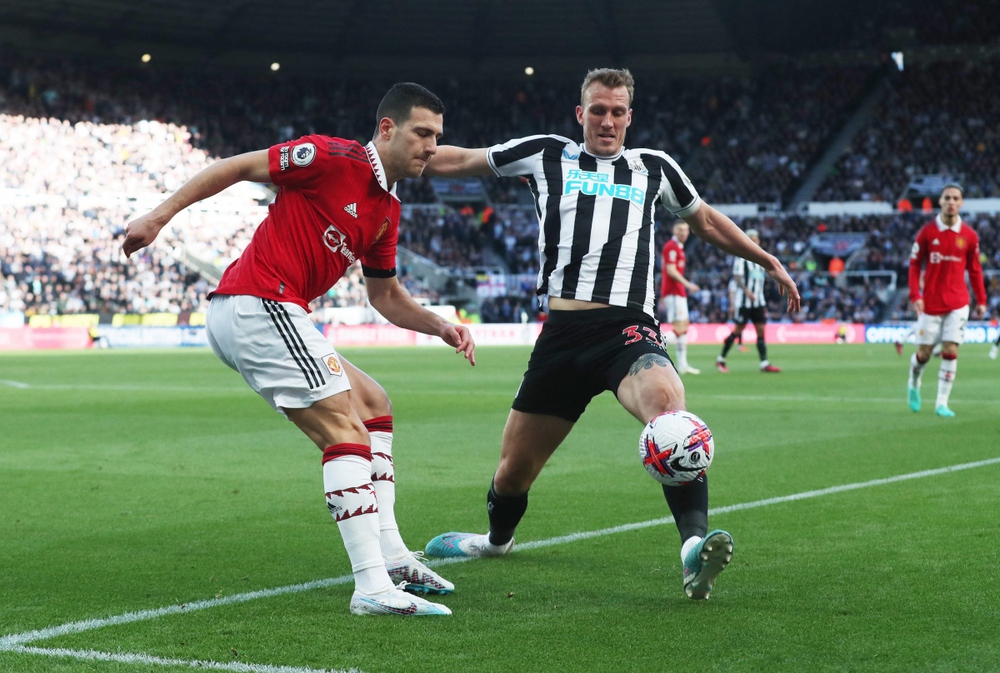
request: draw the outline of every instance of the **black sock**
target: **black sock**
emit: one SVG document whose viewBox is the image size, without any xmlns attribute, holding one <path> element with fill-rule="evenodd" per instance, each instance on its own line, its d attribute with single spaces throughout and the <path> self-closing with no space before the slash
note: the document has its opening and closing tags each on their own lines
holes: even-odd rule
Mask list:
<svg viewBox="0 0 1000 673">
<path fill-rule="evenodd" d="M 681 537 L 682 543 L 692 536 L 705 537 L 708 531 L 708 497 L 707 474 L 698 479 L 683 486 L 663 486 L 663 492 Z"/>
<path fill-rule="evenodd" d="M 767 360 L 767 347 L 763 336 L 759 336 L 757 340 L 757 348 L 761 362 Z"/>
<path fill-rule="evenodd" d="M 725 339 L 721 355 L 723 359 L 725 359 L 730 349 L 731 349 L 737 338 L 737 333 L 733 332 Z"/>
<path fill-rule="evenodd" d="M 487 507 L 490 524 L 489 540 L 493 545 L 501 546 L 510 541 L 518 524 L 526 511 L 528 503 L 528 496 L 527 492 L 521 495 L 507 496 L 497 494 L 492 483 L 487 498 Z"/>
</svg>

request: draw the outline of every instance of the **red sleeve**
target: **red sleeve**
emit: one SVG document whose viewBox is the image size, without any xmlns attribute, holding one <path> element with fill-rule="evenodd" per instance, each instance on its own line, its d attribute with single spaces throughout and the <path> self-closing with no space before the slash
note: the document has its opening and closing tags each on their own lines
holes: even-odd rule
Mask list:
<svg viewBox="0 0 1000 673">
<path fill-rule="evenodd" d="M 269 171 L 273 184 L 293 188 L 308 188 L 314 185 L 329 168 L 330 159 L 326 150 L 327 139 L 321 136 L 311 135 L 270 147 L 268 151 Z"/>
<path fill-rule="evenodd" d="M 926 243 L 924 233 L 926 228 L 922 228 L 918 233 L 911 250 L 909 272 L 909 298 L 912 303 L 922 298 L 920 287 L 920 277 L 921 269 L 927 257 Z"/>
<path fill-rule="evenodd" d="M 978 235 L 973 231 L 973 239 L 974 243 L 967 253 L 967 267 L 970 281 L 976 300 L 977 305 L 987 305 L 987 297 L 985 289 L 983 272 L 980 260 L 980 248 Z"/>
<path fill-rule="evenodd" d="M 398 242 L 398 218 L 394 224 L 387 219 L 385 233 L 377 238 L 375 242 L 360 259 L 365 275 L 381 277 L 395 275 L 394 273 L 383 274 L 378 272 L 393 272 L 396 267 L 396 250 Z"/>
</svg>

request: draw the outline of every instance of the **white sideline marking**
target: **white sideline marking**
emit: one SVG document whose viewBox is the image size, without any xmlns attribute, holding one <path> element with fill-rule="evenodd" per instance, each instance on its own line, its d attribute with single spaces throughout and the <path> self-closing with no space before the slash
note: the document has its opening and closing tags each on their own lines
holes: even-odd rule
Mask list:
<svg viewBox="0 0 1000 673">
<path fill-rule="evenodd" d="M 20 653 L 88 660 L 119 662 L 119 663 L 170 666 L 183 666 L 205 670 L 217 670 L 241 673 L 362 673 L 357 669 L 316 669 L 299 667 L 252 664 L 236 662 L 226 663 L 204 660 L 188 660 L 164 658 L 144 654 L 126 653 L 110 653 L 91 650 L 77 650 L 58 648 L 44 648 L 16 646 L 7 650 Z"/>
<path fill-rule="evenodd" d="M 270 589 L 259 590 L 240 594 L 147 610 L 136 611 L 101 619 L 92 619 L 73 622 L 54 627 L 0 637 L 0 652 L 25 643 L 112 626 L 148 620 L 170 615 L 191 612 L 224 605 L 236 604 L 264 598 L 313 590 L 346 583 L 353 580 L 353 574 L 325 579 Z"/>
<path fill-rule="evenodd" d="M 315 669 L 279 667 L 234 663 L 200 662 L 163 659 L 143 654 L 117 653 L 25 647 L 25 643 L 111 626 L 153 619 L 163 616 L 246 602 L 256 599 L 301 592 L 346 583 L 353 580 L 352 574 L 339 577 L 251 592 L 220 598 L 127 613 L 102 619 L 83 620 L 49 628 L 4 636 L 0 640 L 0 652 L 6 651 L 102 660 L 212 668 L 222 670 L 252 673 L 324 673 Z M 801 500 L 993 465 L 1000 464 L 1000 457 L 861 482 L 836 486 L 710 509 L 710 516 Z M 521 551 L 545 547 L 667 524 L 673 521 L 672 517 L 661 518 L 519 544 L 514 551 Z M 428 566 L 448 565 L 472 560 L 468 558 L 447 558 L 427 562 Z"/>
<path fill-rule="evenodd" d="M 864 403 L 890 403 L 904 407 L 906 402 L 902 397 L 894 398 L 868 398 L 853 396 L 836 397 L 832 396 L 811 396 L 799 395 L 791 396 L 757 395 L 699 394 L 699 398 L 740 401 L 783 402 L 820 402 L 837 403 L 841 402 Z M 1000 400 L 964 399 L 952 398 L 958 405 L 1000 405 Z"/>
<path fill-rule="evenodd" d="M 129 392 L 138 391 L 159 393 L 164 392 L 193 393 L 203 392 L 210 393 L 254 393 L 251 389 L 245 386 L 217 386 L 213 387 L 203 386 L 159 386 L 154 387 L 139 385 L 101 384 L 31 384 L 23 382 L 7 380 L 0 380 L 0 384 L 19 389 L 48 390 L 118 391 Z"/>
</svg>

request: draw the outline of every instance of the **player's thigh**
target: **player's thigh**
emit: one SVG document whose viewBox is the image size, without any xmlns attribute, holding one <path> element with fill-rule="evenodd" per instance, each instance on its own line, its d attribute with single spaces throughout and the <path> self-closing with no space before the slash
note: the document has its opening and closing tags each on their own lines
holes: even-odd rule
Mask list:
<svg viewBox="0 0 1000 673">
<path fill-rule="evenodd" d="M 226 364 L 239 371 L 250 387 L 279 412 L 289 409 L 304 409 L 325 398 L 351 389 L 351 383 L 333 346 L 316 328 L 304 310 L 295 304 L 276 302 L 246 295 L 213 297 L 206 322 L 213 348 Z"/>
<path fill-rule="evenodd" d="M 652 353 L 644 353 L 633 365 L 618 387 L 616 394 L 621 405 L 642 423 L 646 423 L 666 410 L 686 408 L 684 387 L 675 369 L 665 355 Z"/>
<path fill-rule="evenodd" d="M 381 416 L 391 415 L 392 411 L 391 402 L 384 388 L 369 375 L 341 355 L 340 360 L 346 372 L 351 384 L 351 400 L 354 407 L 360 417 L 365 420 Z"/>
<path fill-rule="evenodd" d="M 308 437 L 321 449 L 334 445 L 347 443 L 370 446 L 370 438 L 362 420 L 351 403 L 349 391 L 344 391 L 313 402 L 308 408 L 284 408 L 285 415 Z"/>
<path fill-rule="evenodd" d="M 676 330 L 679 323 L 683 323 L 685 327 L 689 321 L 689 314 L 686 296 L 674 295 L 665 295 L 666 321 L 673 324 Z"/>
<path fill-rule="evenodd" d="M 494 487 L 501 495 L 514 495 L 526 492 L 537 477 L 547 461 L 573 428 L 574 422 L 555 416 L 544 414 L 527 413 L 512 409 L 509 415 L 503 433 L 500 462 L 494 477 Z"/>
<path fill-rule="evenodd" d="M 964 342 L 966 328 L 970 311 L 969 306 L 950 312 L 943 317 L 941 329 L 941 342 L 950 343 L 960 345 Z"/>
<path fill-rule="evenodd" d="M 928 314 L 924 311 L 918 318 L 916 326 L 915 343 L 920 347 L 926 346 L 931 347 L 940 341 L 942 332 L 943 322 L 943 316 L 937 316 Z"/>
</svg>

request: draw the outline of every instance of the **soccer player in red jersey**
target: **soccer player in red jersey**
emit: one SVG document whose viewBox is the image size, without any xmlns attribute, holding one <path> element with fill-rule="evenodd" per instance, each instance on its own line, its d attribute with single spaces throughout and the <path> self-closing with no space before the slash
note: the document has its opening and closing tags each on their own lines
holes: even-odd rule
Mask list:
<svg viewBox="0 0 1000 673">
<path fill-rule="evenodd" d="M 918 317 L 916 340 L 918 348 L 911 358 L 908 385 L 908 399 L 911 410 L 917 413 L 921 406 L 921 376 L 936 343 L 942 343 L 937 399 L 935 406 L 936 414 L 943 417 L 952 417 L 956 414 L 947 407 L 957 368 L 958 347 L 964 340 L 965 327 L 970 313 L 966 271 L 976 297 L 975 318 L 985 315 L 987 300 L 979 254 L 979 238 L 975 231 L 962 221 L 959 213 L 964 201 L 962 189 L 957 183 L 944 186 L 939 201 L 941 211 L 937 218 L 919 231 L 911 251 L 909 274 L 909 298 Z M 923 287 L 920 282 L 922 269 L 924 274 Z"/>
<path fill-rule="evenodd" d="M 689 366 L 687 358 L 687 332 L 689 324 L 687 297 L 687 291 L 696 292 L 700 290 L 699 286 L 684 277 L 686 258 L 683 246 L 690 234 L 690 226 L 681 219 L 674 224 L 672 229 L 673 237 L 662 247 L 662 270 L 660 298 L 661 309 L 667 320 L 672 324 L 676 348 L 678 370 L 680 374 L 700 374 L 700 370 Z"/>
<path fill-rule="evenodd" d="M 418 177 L 435 152 L 442 130 L 444 106 L 436 95 L 415 83 L 394 84 L 377 108 L 375 137 L 368 145 L 318 134 L 222 160 L 200 172 L 154 210 L 127 224 L 123 250 L 127 257 L 153 242 L 160 230 L 183 208 L 216 194 L 239 181 L 272 182 L 279 192 L 242 256 L 227 269 L 211 298 L 206 320 L 209 342 L 215 353 L 274 408 L 290 420 L 322 450 L 326 503 L 340 530 L 352 565 L 356 585 L 349 609 L 355 614 L 448 615 L 449 608 L 397 590 L 395 582 L 407 581 L 406 590 L 449 594 L 455 587 L 421 563 L 402 542 L 393 513 L 395 494 L 391 452 L 392 420 L 389 399 L 377 383 L 340 356 L 308 319 L 308 303 L 329 290 L 356 260 L 360 260 L 371 305 L 395 325 L 439 337 L 474 365 L 474 343 L 466 326 L 453 325 L 414 302 L 396 279 L 395 265 L 400 209 L 394 184 L 403 177 Z"/>
</svg>

